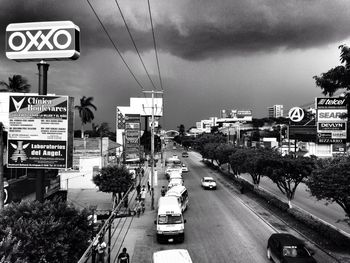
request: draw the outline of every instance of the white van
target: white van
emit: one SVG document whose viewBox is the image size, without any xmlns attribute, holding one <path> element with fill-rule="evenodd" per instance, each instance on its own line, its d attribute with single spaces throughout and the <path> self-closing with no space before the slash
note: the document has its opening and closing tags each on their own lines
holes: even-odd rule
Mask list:
<svg viewBox="0 0 350 263">
<path fill-rule="evenodd" d="M 165 196 L 171 197 L 169 196 L 175 196 L 178 200 L 178 202 L 181 208 L 181 211 L 185 211 L 187 208 L 189 204 L 189 199 L 188 192 L 185 186 L 183 185 L 175 185 L 167 191 Z"/>
<path fill-rule="evenodd" d="M 154 222 L 156 225 L 157 237 L 157 241 L 160 242 L 163 240 L 170 242 L 177 240 L 183 243 L 184 239 L 184 223 L 187 221 L 183 219 L 182 211 L 178 203 L 178 199 L 175 196 L 159 197 L 157 218 Z"/>
<path fill-rule="evenodd" d="M 171 189 L 173 187 L 177 185 L 184 185 L 184 182 L 182 178 L 174 178 L 170 180 L 168 184 L 168 188 L 166 189 Z"/>
<path fill-rule="evenodd" d="M 169 177 L 168 180 L 175 179 L 175 178 L 182 179 L 182 171 L 178 170 L 174 171 L 173 171 L 169 173 Z"/>
<path fill-rule="evenodd" d="M 192 263 L 191 257 L 186 249 L 168 249 L 170 250 L 166 250 L 158 251 L 153 253 L 153 263 Z"/>
</svg>

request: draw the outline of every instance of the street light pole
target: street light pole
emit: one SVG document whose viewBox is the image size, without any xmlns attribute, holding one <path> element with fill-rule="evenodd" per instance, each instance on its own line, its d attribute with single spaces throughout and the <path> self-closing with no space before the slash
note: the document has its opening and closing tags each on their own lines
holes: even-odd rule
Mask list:
<svg viewBox="0 0 350 263">
<path fill-rule="evenodd" d="M 163 94 L 163 91 L 157 91 L 151 90 L 153 91 L 142 91 L 145 93 L 151 93 L 152 97 L 152 103 L 151 110 L 152 108 L 151 119 L 151 154 L 150 158 L 151 164 L 151 209 L 154 210 L 154 94 Z"/>
</svg>

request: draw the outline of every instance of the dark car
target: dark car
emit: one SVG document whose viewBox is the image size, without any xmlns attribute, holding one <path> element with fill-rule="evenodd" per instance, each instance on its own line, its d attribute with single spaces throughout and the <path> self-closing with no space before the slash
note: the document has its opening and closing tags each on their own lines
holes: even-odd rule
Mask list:
<svg viewBox="0 0 350 263">
<path fill-rule="evenodd" d="M 182 157 L 189 157 L 188 152 L 183 152 L 182 155 Z"/>
<path fill-rule="evenodd" d="M 288 233 L 276 233 L 272 234 L 268 240 L 267 249 L 267 255 L 268 259 L 275 261 L 273 262 L 290 263 L 318 263 L 313 257 L 314 252 L 307 249 L 302 241 L 294 236 Z"/>
</svg>

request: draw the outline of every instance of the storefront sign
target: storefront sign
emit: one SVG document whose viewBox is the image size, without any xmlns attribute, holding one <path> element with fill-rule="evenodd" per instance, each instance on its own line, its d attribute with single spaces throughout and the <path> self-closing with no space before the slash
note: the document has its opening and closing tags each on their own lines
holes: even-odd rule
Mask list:
<svg viewBox="0 0 350 263">
<path fill-rule="evenodd" d="M 140 156 L 140 142 L 141 122 L 141 118 L 140 114 L 125 114 L 125 150 L 126 160 L 128 159 L 132 159 L 139 158 Z"/>
<path fill-rule="evenodd" d="M 302 108 L 298 107 L 294 107 L 290 109 L 288 114 L 289 118 L 292 122 L 298 122 L 302 121 L 305 115 L 304 110 Z"/>
<path fill-rule="evenodd" d="M 346 109 L 346 99 L 344 98 L 316 98 L 316 108 L 319 109 Z"/>
<path fill-rule="evenodd" d="M 54 60 L 77 59 L 80 55 L 80 28 L 70 21 L 53 21 L 49 22 L 17 23 L 8 25 L 6 29 L 6 54 L 7 58 L 18 61 L 31 61 L 50 60 Z"/>
<path fill-rule="evenodd" d="M 329 110 L 323 109 L 319 110 L 318 108 L 317 113 L 317 121 L 320 122 L 324 121 L 328 122 L 347 121 L 347 117 L 343 117 L 347 114 L 347 110 L 345 109 L 333 109 Z"/>
</svg>

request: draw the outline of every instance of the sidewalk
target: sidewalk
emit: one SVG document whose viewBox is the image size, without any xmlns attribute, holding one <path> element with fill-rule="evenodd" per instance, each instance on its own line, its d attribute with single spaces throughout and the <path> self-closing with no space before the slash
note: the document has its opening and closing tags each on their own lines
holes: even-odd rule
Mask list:
<svg viewBox="0 0 350 263">
<path fill-rule="evenodd" d="M 147 257 L 150 253 L 152 246 L 154 233 L 153 231 L 154 221 L 156 217 L 157 207 L 158 200 L 160 196 L 160 186 L 155 184 L 154 189 L 154 210 L 151 209 L 151 195 L 147 192 L 146 202 L 145 200 L 146 206 L 145 213 L 140 215 L 140 217 L 135 216 L 130 218 L 130 226 L 128 230 L 127 234 L 121 245 L 121 249 L 125 246 L 130 256 L 130 262 L 147 263 L 151 262 L 151 258 Z M 147 185 L 147 181 L 151 175 L 149 174 L 151 173 L 150 168 L 148 168 L 143 179 L 143 185 Z M 113 258 L 117 256 L 118 251 L 112 251 L 111 262 L 113 262 Z M 158 176 L 163 174 L 162 171 L 162 167 L 157 166 Z"/>
<path fill-rule="evenodd" d="M 131 262 L 146 263 L 152 262 L 150 253 L 152 246 L 154 234 L 154 221 L 156 217 L 156 211 L 158 200 L 160 196 L 160 190 L 161 186 L 155 184 L 154 189 L 154 210 L 151 209 L 151 196 L 148 192 L 145 201 L 146 208 L 144 214 L 141 214 L 140 217 L 134 216 L 130 216 L 119 218 L 115 218 L 111 230 L 111 262 L 117 262 L 117 257 L 123 247 L 126 247 L 129 254 Z M 67 201 L 71 203 L 78 209 L 91 208 L 98 212 L 110 211 L 112 208 L 112 194 L 102 192 L 97 189 L 68 189 L 67 197 Z M 151 175 L 150 167 L 145 167 L 145 174 L 141 180 L 141 185 L 145 185 L 147 190 L 147 182 Z M 135 188 L 129 195 L 129 208 L 132 209 L 135 202 Z M 156 169 L 157 170 L 158 178 L 163 176 L 163 168 L 159 164 Z M 108 230 L 105 235 L 105 240 L 108 240 Z"/>
</svg>

